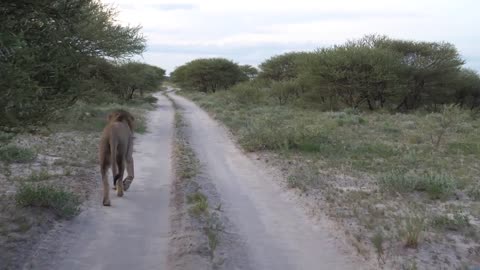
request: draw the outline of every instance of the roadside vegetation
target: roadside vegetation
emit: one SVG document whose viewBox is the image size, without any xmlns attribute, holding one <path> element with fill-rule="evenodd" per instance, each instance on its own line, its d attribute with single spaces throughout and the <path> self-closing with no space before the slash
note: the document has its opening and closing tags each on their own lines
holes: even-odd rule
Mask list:
<svg viewBox="0 0 480 270">
<path fill-rule="evenodd" d="M 97 149 L 100 133 L 106 123 L 106 116 L 110 111 L 121 108 L 132 112 L 135 117 L 135 132 L 140 133 L 146 132 L 145 113 L 155 107 L 156 99 L 151 94 L 159 89 L 165 77 L 165 69 L 131 60 L 132 56 L 142 53 L 145 48 L 145 39 L 141 32 L 141 27 L 121 26 L 116 21 L 116 9 L 95 0 L 40 0 L 27 3 L 23 1 L 1 1 L 0 6 L 0 221 L 0 258 L 2 269 L 20 269 L 36 241 L 53 226 L 54 221 L 71 218 L 78 214 L 84 201 L 88 198 L 97 198 L 93 191 L 100 181 L 97 165 Z"/>
<path fill-rule="evenodd" d="M 175 259 L 173 263 L 174 268 L 184 269 L 186 264 L 194 268 L 200 265 L 210 265 L 206 268 L 214 269 L 223 262 L 222 254 L 217 254 L 217 248 L 223 228 L 219 218 L 220 209 L 213 207 L 199 178 L 201 171 L 200 163 L 190 145 L 188 136 L 185 132 L 186 124 L 183 119 L 181 111 L 176 104 L 174 100 L 167 96 L 174 106 L 175 110 L 175 130 L 174 155 L 175 180 L 173 188 L 175 211 L 174 217 L 172 222 L 173 234 L 171 245 Z"/>
<path fill-rule="evenodd" d="M 192 99 L 225 124 L 236 136 L 240 145 L 247 151 L 255 152 L 266 160 L 282 168 L 289 186 L 318 201 L 320 209 L 343 226 L 344 233 L 362 256 L 376 259 L 381 267 L 399 269 L 460 269 L 480 264 L 480 217 L 479 188 L 480 121 L 478 113 L 480 92 L 480 78 L 475 71 L 464 68 L 464 62 L 452 44 L 444 43 L 396 40 L 383 36 L 367 36 L 361 39 L 311 52 L 296 52 L 275 56 L 263 62 L 257 75 L 214 91 L 184 87 L 182 76 L 176 76 L 178 69 L 172 73 L 172 81 L 182 88 L 180 93 Z"/>
</svg>

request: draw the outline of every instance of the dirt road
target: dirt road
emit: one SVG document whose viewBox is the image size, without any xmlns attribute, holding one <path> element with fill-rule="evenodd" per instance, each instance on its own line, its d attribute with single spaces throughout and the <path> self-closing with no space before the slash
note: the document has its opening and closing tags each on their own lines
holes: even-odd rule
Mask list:
<svg viewBox="0 0 480 270">
<path fill-rule="evenodd" d="M 127 269 L 166 269 L 167 251 L 169 239 L 169 208 L 171 176 L 171 151 L 173 131 L 173 117 L 174 113 L 170 101 L 161 95 L 157 95 L 159 107 L 148 115 L 148 128 L 149 132 L 143 135 L 136 135 L 134 156 L 135 164 L 135 179 L 132 185 L 123 198 L 117 198 L 115 194 L 111 192 L 112 207 L 102 207 L 100 195 L 97 199 L 92 200 L 91 207 L 86 210 L 63 229 L 51 233 L 39 246 L 34 256 L 24 269 L 51 269 L 87 270 L 114 269 L 118 270 Z"/>
<path fill-rule="evenodd" d="M 222 211 L 229 221 L 226 231 L 234 231 L 237 236 L 235 241 L 242 246 L 242 258 L 228 258 L 232 262 L 230 269 L 280 270 L 285 269 L 362 269 L 358 262 L 339 249 L 337 241 L 331 237 L 326 228 L 310 220 L 294 198 L 260 165 L 245 155 L 230 139 L 226 130 L 192 102 L 170 92 L 169 94 L 179 106 L 187 125 L 186 129 L 191 145 L 201 164 L 202 173 L 214 187 L 221 202 Z M 24 269 L 119 269 L 168 269 L 167 260 L 170 227 L 169 218 L 171 210 L 169 204 L 172 179 L 171 166 L 171 148 L 173 132 L 173 106 L 165 97 L 158 95 L 160 107 L 149 115 L 148 134 L 137 136 L 134 155 L 136 170 L 136 179 L 124 198 L 112 197 L 112 207 L 100 207 L 100 198 L 64 229 L 50 234 Z M 223 257 L 238 256 L 227 248 Z"/>
<path fill-rule="evenodd" d="M 326 269 L 363 269 L 345 254 L 336 248 L 337 243 L 319 224 L 315 224 L 305 215 L 304 211 L 283 189 L 273 177 L 264 172 L 263 168 L 245 155 L 230 139 L 226 130 L 201 109 L 192 102 L 171 92 L 170 95 L 181 109 L 188 126 L 187 130 L 190 134 L 191 144 L 201 164 L 202 170 L 215 186 L 220 197 L 225 214 L 237 229 L 240 236 L 245 242 L 253 269 L 300 269 L 304 270 L 313 269 L 317 270 Z"/>
</svg>

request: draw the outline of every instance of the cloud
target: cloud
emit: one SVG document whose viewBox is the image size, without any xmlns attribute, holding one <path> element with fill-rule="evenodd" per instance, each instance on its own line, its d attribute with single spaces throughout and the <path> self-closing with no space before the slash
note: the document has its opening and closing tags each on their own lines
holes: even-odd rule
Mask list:
<svg viewBox="0 0 480 270">
<path fill-rule="evenodd" d="M 119 11 L 119 21 L 123 24 L 142 25 L 148 41 L 148 50 L 143 56 L 144 61 L 164 67 L 169 71 L 194 56 L 199 57 L 219 56 L 226 57 L 241 63 L 256 64 L 275 54 L 290 50 L 308 50 L 323 46 L 342 43 L 349 39 L 359 38 L 366 34 L 384 34 L 394 38 L 433 41 L 447 41 L 455 44 L 467 61 L 468 65 L 480 70 L 480 51 L 476 48 L 480 38 L 480 32 L 476 29 L 480 22 L 480 17 L 475 13 L 480 7 L 480 2 L 473 0 L 389 0 L 338 0 L 334 1 L 288 0 L 280 2 L 276 0 L 249 0 L 235 1 L 213 0 L 187 0 L 180 2 L 168 0 L 101 0 L 116 5 Z"/>
<path fill-rule="evenodd" d="M 162 4 L 154 4 L 150 6 L 156 9 L 168 11 L 177 10 L 192 10 L 197 8 L 197 6 L 193 4 L 189 3 L 166 3 Z"/>
</svg>

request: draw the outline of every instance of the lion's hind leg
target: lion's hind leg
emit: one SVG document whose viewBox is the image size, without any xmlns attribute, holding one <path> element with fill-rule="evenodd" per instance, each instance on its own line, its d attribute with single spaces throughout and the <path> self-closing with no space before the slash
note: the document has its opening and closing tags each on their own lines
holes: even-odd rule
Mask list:
<svg viewBox="0 0 480 270">
<path fill-rule="evenodd" d="M 126 163 L 127 177 L 123 180 L 124 190 L 125 191 L 127 191 L 133 181 L 134 177 L 134 169 L 133 150 L 133 137 L 130 137 L 127 149 L 126 158 Z"/>
<path fill-rule="evenodd" d="M 123 159 L 119 159 L 118 161 L 117 159 L 118 169 L 118 174 L 116 175 L 114 180 L 118 197 L 122 197 L 124 192 L 124 187 L 122 179 L 123 179 L 124 172 L 125 168 L 124 161 Z"/>
<path fill-rule="evenodd" d="M 103 186 L 103 205 L 105 206 L 109 206 L 111 205 L 109 195 L 109 185 L 108 181 L 107 172 L 109 165 L 108 166 L 108 161 L 105 160 L 101 166 L 101 174 Z"/>
</svg>

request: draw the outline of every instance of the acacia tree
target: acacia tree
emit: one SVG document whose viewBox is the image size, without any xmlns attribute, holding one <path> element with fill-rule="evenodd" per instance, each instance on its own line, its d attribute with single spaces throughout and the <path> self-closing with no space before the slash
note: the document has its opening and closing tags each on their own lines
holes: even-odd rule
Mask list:
<svg viewBox="0 0 480 270">
<path fill-rule="evenodd" d="M 195 90 L 203 92 L 214 92 L 220 89 L 226 89 L 241 81 L 246 79 L 244 74 L 237 64 L 229 60 L 221 58 L 211 58 L 209 59 L 197 59 L 187 63 L 186 64 L 175 69 L 171 75 L 172 81 L 178 84 L 182 88 L 190 90 Z"/>
<path fill-rule="evenodd" d="M 261 71 L 258 76 L 263 79 L 271 80 L 276 81 L 291 80 L 296 78 L 300 74 L 302 65 L 306 60 L 309 54 L 305 52 L 293 52 L 280 55 L 274 56 L 260 64 L 259 68 Z"/>
<path fill-rule="evenodd" d="M 323 96 L 325 100 L 336 100 L 336 98 L 332 99 L 332 97 L 337 97 L 345 104 L 350 107 L 357 108 L 365 103 L 371 111 L 378 107 L 382 107 L 386 104 L 387 99 L 395 94 L 394 86 L 398 79 L 396 73 L 398 69 L 397 56 L 388 50 L 356 46 L 345 45 L 326 49 L 322 49 L 318 51 L 311 57 L 310 64 L 307 69 L 307 76 L 313 83 L 318 95 Z"/>
<path fill-rule="evenodd" d="M 89 91 L 90 84 L 85 81 L 91 80 L 101 58 L 119 59 L 128 57 L 142 52 L 146 46 L 139 27 L 123 27 L 114 22 L 115 10 L 95 0 L 40 0 L 36 1 L 18 0 L 6 0 L 0 2 L 0 75 L 2 79 L 0 83 L 0 125 L 18 125 L 46 121 L 51 113 L 59 109 L 70 105 Z"/>
<path fill-rule="evenodd" d="M 462 107 L 468 106 L 471 109 L 477 108 L 480 104 L 480 77 L 476 71 L 469 69 L 462 69 L 459 73 L 456 79 L 451 81 L 455 91 L 454 95 L 456 104 Z"/>
<path fill-rule="evenodd" d="M 250 65 L 241 65 L 239 67 L 243 74 L 245 78 L 245 80 L 251 80 L 257 77 L 258 73 L 258 70 L 254 67 Z"/>
<path fill-rule="evenodd" d="M 385 48 L 400 54 L 401 58 L 399 60 L 403 67 L 402 71 L 399 75 L 408 90 L 396 108 L 406 110 L 415 109 L 422 105 L 433 103 L 447 103 L 451 101 L 450 97 L 453 95 L 454 90 L 449 83 L 458 75 L 461 67 L 464 63 L 455 47 L 449 43 L 439 42 L 421 42 L 385 39 L 379 42 L 376 47 Z"/>
</svg>

